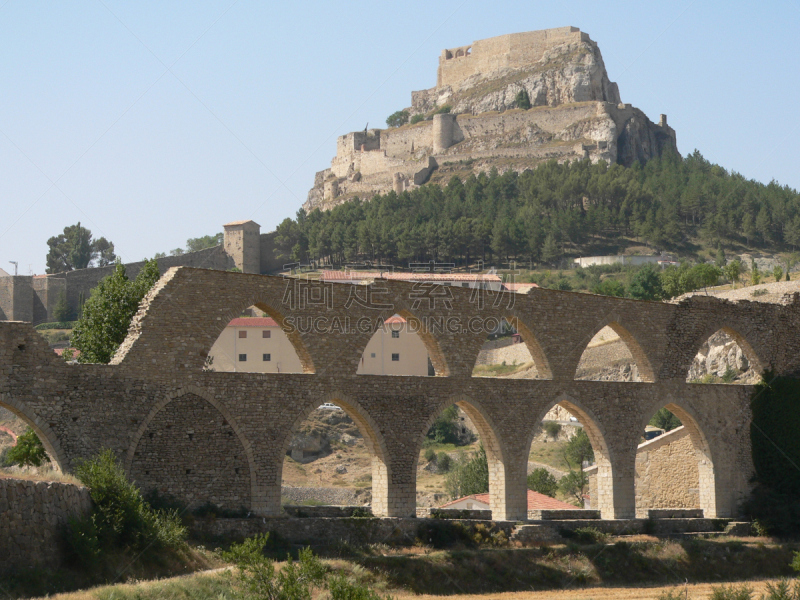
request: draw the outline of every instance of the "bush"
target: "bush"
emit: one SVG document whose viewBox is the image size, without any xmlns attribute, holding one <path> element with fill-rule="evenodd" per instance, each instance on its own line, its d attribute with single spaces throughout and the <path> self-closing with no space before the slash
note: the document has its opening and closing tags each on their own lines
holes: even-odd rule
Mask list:
<svg viewBox="0 0 800 600">
<path fill-rule="evenodd" d="M 440 452 L 436 457 L 437 470 L 442 473 L 448 472 L 451 468 L 452 460 L 450 456 L 445 452 Z"/>
<path fill-rule="evenodd" d="M 388 127 L 399 127 L 409 122 L 409 114 L 408 110 L 400 110 L 395 112 L 386 119 L 386 123 Z"/>
<path fill-rule="evenodd" d="M 543 421 L 543 427 L 548 436 L 556 438 L 561 431 L 562 425 L 554 421 Z"/>
<path fill-rule="evenodd" d="M 4 461 L 6 465 L 33 466 L 38 467 L 50 460 L 41 441 L 32 429 L 28 428 L 25 432 L 17 438 L 17 443 L 5 453 Z"/>
<path fill-rule="evenodd" d="M 186 530 L 181 524 L 176 511 L 155 511 L 145 502 L 139 490 L 127 480 L 124 472 L 117 462 L 112 451 L 106 449 L 93 459 L 78 462 L 75 475 L 89 488 L 93 506 L 91 514 L 83 519 L 71 519 L 67 536 L 67 545 L 73 558 L 82 563 L 90 563 L 97 559 L 104 550 L 123 550 L 142 551 L 146 548 L 153 551 L 182 548 L 185 542 Z"/>
<path fill-rule="evenodd" d="M 712 593 L 708 600 L 752 600 L 753 589 L 745 584 L 742 584 L 737 587 L 733 585 L 728 586 L 712 587 Z"/>
<path fill-rule="evenodd" d="M 681 421 L 670 411 L 665 407 L 663 407 L 657 411 L 648 424 L 651 426 L 659 428 L 665 431 L 669 431 L 678 427 L 682 426 Z"/>
<path fill-rule="evenodd" d="M 515 101 L 516 106 L 521 109 L 526 110 L 531 109 L 531 104 L 529 95 L 526 89 L 523 88 L 516 94 Z"/>
<path fill-rule="evenodd" d="M 42 323 L 33 327 L 38 331 L 48 330 L 53 329 L 73 329 L 77 323 L 76 321 L 67 321 L 63 322 L 58 322 Z"/>
<path fill-rule="evenodd" d="M 435 114 L 447 114 L 451 112 L 452 108 L 452 106 L 448 104 L 446 104 L 441 107 L 437 109 L 432 113 Z"/>
<path fill-rule="evenodd" d="M 558 483 L 554 475 L 544 468 L 537 468 L 530 473 L 527 477 L 527 487 L 532 490 L 551 497 L 555 497 L 558 487 Z"/>
<path fill-rule="evenodd" d="M 416 114 L 412 116 L 410 120 L 410 124 L 415 124 L 425 120 L 425 116 L 422 114 Z"/>
<path fill-rule="evenodd" d="M 436 461 L 436 451 L 431 448 L 427 448 L 424 454 L 424 457 L 425 461 L 429 463 L 432 462 Z"/>
<path fill-rule="evenodd" d="M 594 527 L 584 527 L 575 529 L 570 537 L 580 543 L 592 544 L 593 543 L 606 543 L 609 537 L 609 534 L 602 532 Z"/>
<path fill-rule="evenodd" d="M 454 499 L 473 494 L 488 492 L 489 488 L 488 459 L 482 443 L 472 456 L 462 455 L 455 466 L 448 475 L 445 484 L 445 488 L 449 495 Z"/>
</svg>

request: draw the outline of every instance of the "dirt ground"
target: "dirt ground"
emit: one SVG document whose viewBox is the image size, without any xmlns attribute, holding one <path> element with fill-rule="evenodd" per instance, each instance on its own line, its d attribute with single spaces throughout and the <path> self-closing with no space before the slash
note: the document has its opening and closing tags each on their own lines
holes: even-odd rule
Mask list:
<svg viewBox="0 0 800 600">
<path fill-rule="evenodd" d="M 431 599 L 464 600 L 588 600 L 656 600 L 663 594 L 680 592 L 680 600 L 704 600 L 710 598 L 714 589 L 723 585 L 706 583 L 696 584 L 676 584 L 675 586 L 638 588 L 618 587 L 598 587 L 543 591 L 496 593 L 472 595 L 473 594 L 442 596 L 408 594 L 404 592 L 393 594 L 397 598 L 405 598 L 412 597 L 419 600 Z M 753 597 L 757 598 L 766 591 L 768 582 L 775 584 L 775 580 L 763 580 L 746 583 L 753 591 Z M 735 583 L 736 588 L 742 583 Z"/>
</svg>

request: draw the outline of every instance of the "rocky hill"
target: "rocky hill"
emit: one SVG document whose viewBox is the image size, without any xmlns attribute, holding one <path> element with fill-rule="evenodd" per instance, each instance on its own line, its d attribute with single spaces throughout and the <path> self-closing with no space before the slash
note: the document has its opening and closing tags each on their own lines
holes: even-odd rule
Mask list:
<svg viewBox="0 0 800 600">
<path fill-rule="evenodd" d="M 609 80 L 598 45 L 576 27 L 563 28 L 507 35 L 478 41 L 466 47 L 444 50 L 440 56 L 436 87 L 412 93 L 412 105 L 405 112 L 411 121 L 399 127 L 353 132 L 337 138 L 337 152 L 329 169 L 318 172 L 304 209 L 327 209 L 358 196 L 367 200 L 377 193 L 404 192 L 432 180 L 439 181 L 492 169 L 521 171 L 549 159 L 563 161 L 587 158 L 626 165 L 660 156 L 667 148 L 676 149 L 676 132 L 668 126 L 664 114 L 656 125 L 640 110 L 621 102 L 617 85 Z"/>
</svg>

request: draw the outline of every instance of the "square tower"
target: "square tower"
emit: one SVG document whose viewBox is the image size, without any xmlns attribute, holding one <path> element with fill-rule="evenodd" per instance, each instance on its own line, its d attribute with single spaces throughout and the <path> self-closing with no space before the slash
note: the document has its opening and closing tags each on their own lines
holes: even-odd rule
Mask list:
<svg viewBox="0 0 800 600">
<path fill-rule="evenodd" d="M 233 260 L 236 267 L 244 273 L 260 274 L 260 225 L 251 220 L 232 222 L 224 225 L 224 250 Z"/>
</svg>

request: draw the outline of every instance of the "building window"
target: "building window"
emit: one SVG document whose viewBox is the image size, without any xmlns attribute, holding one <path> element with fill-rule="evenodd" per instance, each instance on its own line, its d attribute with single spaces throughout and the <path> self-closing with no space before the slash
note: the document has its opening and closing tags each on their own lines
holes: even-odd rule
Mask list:
<svg viewBox="0 0 800 600">
<path fill-rule="evenodd" d="M 392 355 L 391 359 L 393 362 L 397 362 L 400 360 L 400 356 L 399 353 L 392 353 Z"/>
<path fill-rule="evenodd" d="M 469 284 L 465 282 L 461 284 L 461 287 L 466 288 L 467 288 Z"/>
<path fill-rule="evenodd" d="M 376 353 L 371 353 L 371 358 L 376 358 Z"/>
<path fill-rule="evenodd" d="M 263 330 L 262 333 L 262 338 L 264 338 L 266 339 L 271 337 L 271 331 L 267 330 Z"/>
<path fill-rule="evenodd" d="M 391 335 L 392 338 L 399 338 L 399 330 L 392 330 Z"/>
<path fill-rule="evenodd" d="M 239 354 L 238 357 L 239 362 L 246 362 L 247 360 L 247 354 Z"/>
<path fill-rule="evenodd" d="M 238 332 L 238 336 L 240 339 L 247 338 L 247 331 L 245 330 L 241 330 Z"/>
<path fill-rule="evenodd" d="M 268 362 L 271 361 L 271 354 L 267 353 L 266 353 L 262 355 L 262 359 L 264 362 Z"/>
</svg>

